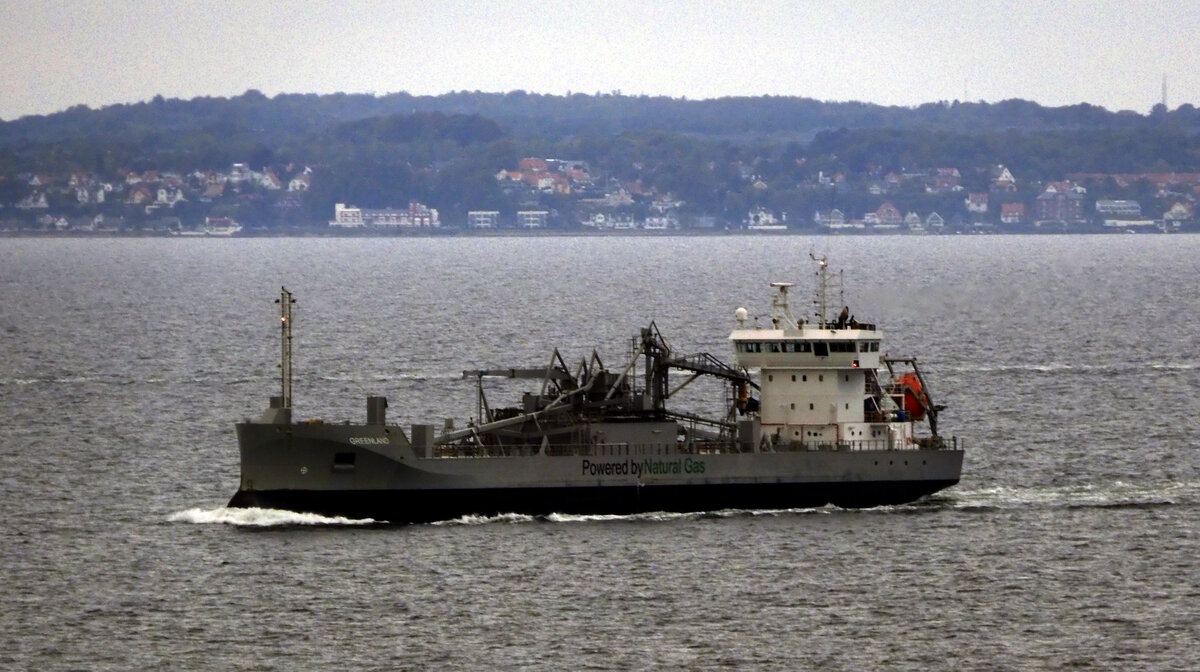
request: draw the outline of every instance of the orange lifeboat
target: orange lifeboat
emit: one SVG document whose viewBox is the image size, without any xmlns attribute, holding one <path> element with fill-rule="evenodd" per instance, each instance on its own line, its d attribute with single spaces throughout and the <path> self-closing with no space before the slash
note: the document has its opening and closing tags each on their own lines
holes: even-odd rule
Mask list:
<svg viewBox="0 0 1200 672">
<path fill-rule="evenodd" d="M 929 397 L 925 392 L 918 376 L 913 372 L 909 372 L 900 376 L 897 381 L 898 386 L 903 394 L 903 408 L 906 414 L 910 419 L 918 421 L 924 419 L 929 403 Z"/>
</svg>

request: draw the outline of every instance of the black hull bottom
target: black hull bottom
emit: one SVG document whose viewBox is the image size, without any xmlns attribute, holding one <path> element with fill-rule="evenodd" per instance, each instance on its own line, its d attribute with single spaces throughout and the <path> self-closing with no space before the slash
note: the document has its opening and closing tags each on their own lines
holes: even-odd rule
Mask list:
<svg viewBox="0 0 1200 672">
<path fill-rule="evenodd" d="M 255 491 L 239 490 L 228 504 L 234 508 L 259 507 L 399 523 L 419 523 L 453 519 L 469 515 L 492 516 L 507 513 L 535 515 L 562 514 L 630 514 L 659 511 L 676 512 L 717 511 L 727 509 L 779 509 L 819 507 L 829 504 L 845 508 L 863 508 L 907 503 L 956 484 L 957 480 L 935 481 L 892 481 L 847 483 L 658 485 L 637 487 L 509 488 L 459 490 L 356 490 L 334 491 L 291 490 Z"/>
</svg>

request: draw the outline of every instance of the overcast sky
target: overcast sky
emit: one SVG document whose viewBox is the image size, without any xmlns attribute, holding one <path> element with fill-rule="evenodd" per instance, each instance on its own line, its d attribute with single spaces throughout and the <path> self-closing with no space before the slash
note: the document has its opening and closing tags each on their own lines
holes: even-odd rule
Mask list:
<svg viewBox="0 0 1200 672">
<path fill-rule="evenodd" d="M 710 98 L 731 95 L 788 95 L 902 105 L 957 99 L 995 101 L 1019 97 L 1054 106 L 1083 102 L 1144 113 L 1161 100 L 1163 75 L 1168 79 L 1168 105 L 1200 104 L 1200 71 L 1195 54 L 1200 43 L 1200 2 L 993 0 L 975 2 L 956 0 L 841 2 L 818 0 L 714 2 L 639 1 L 563 2 L 544 0 L 375 2 L 319 0 L 304 2 L 270 1 L 0 0 L 0 119 L 52 112 L 77 104 L 97 106 L 165 97 L 231 96 L 253 88 L 265 93 L 396 92 L 435 94 L 458 90 L 650 94 Z"/>
</svg>

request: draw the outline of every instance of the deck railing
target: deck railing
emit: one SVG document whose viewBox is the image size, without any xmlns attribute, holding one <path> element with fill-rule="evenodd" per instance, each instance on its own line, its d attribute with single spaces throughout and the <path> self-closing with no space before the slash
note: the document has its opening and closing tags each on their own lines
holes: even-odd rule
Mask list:
<svg viewBox="0 0 1200 672">
<path fill-rule="evenodd" d="M 947 440 L 941 437 L 926 437 L 912 442 L 898 442 L 883 439 L 821 443 L 806 443 L 790 441 L 773 444 L 768 440 L 756 451 L 734 441 L 698 441 L 670 444 L 660 443 L 638 444 L 615 443 L 609 444 L 554 444 L 543 446 L 539 444 L 450 444 L 436 446 L 434 457 L 440 458 L 513 457 L 538 455 L 555 456 L 607 457 L 661 457 L 683 455 L 754 453 L 890 451 L 897 452 L 924 450 L 958 450 L 964 445 L 956 436 Z"/>
</svg>

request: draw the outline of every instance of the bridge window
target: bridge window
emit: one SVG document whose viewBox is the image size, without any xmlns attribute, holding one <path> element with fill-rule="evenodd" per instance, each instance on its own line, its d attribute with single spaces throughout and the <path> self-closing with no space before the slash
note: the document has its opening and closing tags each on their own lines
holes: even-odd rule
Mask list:
<svg viewBox="0 0 1200 672">
<path fill-rule="evenodd" d="M 859 351 L 864 353 L 869 351 L 869 342 L 860 342 L 859 345 Z"/>
<path fill-rule="evenodd" d="M 878 352 L 879 350 L 879 345 L 881 345 L 877 342 L 872 342 L 870 345 L 870 351 L 873 352 Z"/>
<path fill-rule="evenodd" d="M 805 342 L 795 343 L 796 348 L 795 352 L 812 352 L 812 344 Z"/>
<path fill-rule="evenodd" d="M 769 352 L 776 353 L 780 353 L 780 343 L 772 342 L 768 344 L 769 348 Z"/>
<path fill-rule="evenodd" d="M 813 351 L 816 356 L 823 357 L 827 357 L 829 354 L 829 344 L 826 342 L 821 341 L 813 343 Z"/>
</svg>

